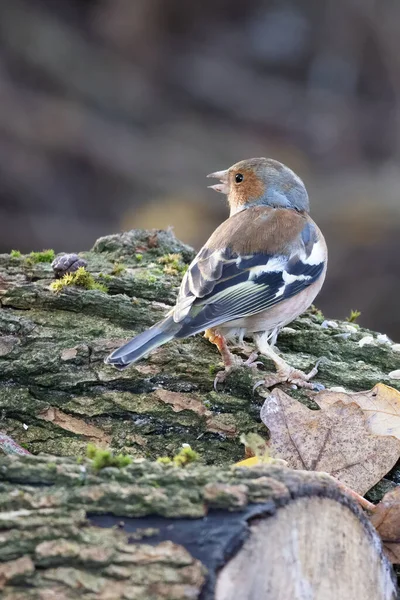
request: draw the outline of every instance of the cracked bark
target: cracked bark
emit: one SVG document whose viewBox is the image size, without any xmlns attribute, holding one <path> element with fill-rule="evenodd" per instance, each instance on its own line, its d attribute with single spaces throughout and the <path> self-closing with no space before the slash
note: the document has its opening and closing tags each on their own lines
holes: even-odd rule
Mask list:
<svg viewBox="0 0 400 600">
<path fill-rule="evenodd" d="M 253 468 L 225 468 L 200 465 L 178 468 L 138 459 L 125 469 L 108 468 L 95 472 L 88 460 L 78 464 L 75 459 L 43 456 L 19 457 L 0 457 L 0 588 L 3 600 L 75 600 L 79 598 L 90 600 L 225 600 L 235 597 L 245 600 L 307 600 L 312 592 L 314 600 L 362 600 L 366 597 L 395 600 L 395 586 L 389 564 L 383 556 L 378 536 L 369 522 L 352 500 L 343 494 L 329 476 L 305 471 L 294 471 L 273 465 L 263 465 Z"/>
<path fill-rule="evenodd" d="M 116 346 L 161 318 L 174 301 L 182 274 L 165 262 L 165 255 L 179 252 L 183 262 L 189 263 L 194 252 L 165 231 L 133 231 L 101 238 L 91 251 L 81 253 L 88 263 L 88 270 L 109 287 L 109 293 L 70 287 L 57 294 L 48 288 L 53 276 L 51 265 L 44 263 L 30 265 L 24 257 L 16 258 L 0 254 L 0 388 L 1 430 L 33 453 L 43 452 L 74 456 L 84 453 L 88 441 L 111 446 L 115 450 L 149 458 L 176 452 L 182 443 L 190 443 L 202 456 L 206 463 L 221 464 L 231 463 L 243 457 L 239 434 L 254 431 L 266 435 L 258 417 L 262 399 L 251 387 L 259 377 L 244 369 L 233 375 L 215 393 L 212 382 L 221 360 L 215 348 L 200 336 L 167 344 L 144 360 L 122 372 L 103 364 L 103 358 Z M 285 359 L 296 368 L 308 371 L 320 356 L 324 356 L 316 380 L 328 386 L 339 385 L 353 391 L 371 388 L 379 380 L 400 389 L 400 381 L 389 377 L 389 373 L 400 368 L 400 355 L 387 344 L 359 346 L 358 341 L 371 332 L 361 329 L 350 332 L 346 323 L 340 323 L 337 329 L 321 328 L 323 316 L 307 313 L 280 334 L 278 345 Z M 312 404 L 312 393 L 290 392 Z M 114 277 L 115 263 L 122 263 L 126 270 Z M 268 370 L 274 367 L 265 358 L 264 363 Z"/>
<path fill-rule="evenodd" d="M 134 231 L 99 239 L 91 251 L 81 253 L 94 277 L 108 286 L 109 293 L 72 287 L 57 294 L 48 288 L 54 276 L 49 263 L 30 264 L 25 257 L 0 256 L 0 385 L 1 431 L 34 454 L 47 453 L 57 457 L 0 457 L 0 586 L 6 599 L 118 598 L 152 600 L 158 598 L 212 598 L 212 575 L 224 562 L 221 557 L 212 565 L 206 564 L 184 540 L 176 545 L 166 533 L 160 541 L 152 530 L 160 530 L 149 515 L 177 519 L 194 519 L 189 529 L 210 511 L 208 523 L 217 508 L 225 515 L 239 514 L 243 534 L 250 531 L 242 517 L 259 505 L 262 514 L 289 505 L 292 499 L 310 497 L 314 508 L 294 507 L 295 522 L 305 523 L 307 514 L 313 515 L 321 497 L 342 507 L 337 530 L 371 549 L 365 564 L 375 563 L 371 570 L 386 587 L 384 598 L 392 598 L 389 567 L 380 554 L 380 544 L 356 507 L 322 476 L 267 467 L 251 470 L 226 468 L 244 456 L 239 434 L 253 431 L 267 435 L 258 415 L 264 399 L 251 391 L 258 376 L 244 369 L 232 374 L 216 393 L 212 382 L 221 361 L 215 348 L 200 336 L 168 344 L 122 373 L 103 363 L 104 357 L 116 346 L 162 317 L 174 301 L 181 276 L 181 263 L 189 263 L 194 252 L 165 231 Z M 320 356 L 324 356 L 317 380 L 327 386 L 338 385 L 354 391 L 370 388 L 379 380 L 400 389 L 400 382 L 388 374 L 400 368 L 400 355 L 388 344 L 358 345 L 369 332 L 360 328 L 351 332 L 347 324 L 339 322 L 336 329 L 320 327 L 324 316 L 312 310 L 283 331 L 277 343 L 288 363 L 307 372 Z M 88 463 L 77 464 L 76 457 L 84 455 L 88 441 L 130 454 L 139 461 L 122 471 L 108 469 L 96 474 Z M 185 442 L 199 452 L 205 465 L 180 470 L 140 460 L 175 454 Z M 312 406 L 312 392 L 290 390 L 292 394 Z M 329 539 L 322 541 L 321 554 L 329 558 Z M 124 526 L 109 529 L 121 520 L 130 521 L 131 531 Z M 180 253 L 178 268 L 166 256 Z M 132 543 L 132 518 L 136 524 L 137 543 Z M 227 577 L 221 579 L 219 594 L 225 594 Z M 232 539 L 223 547 L 232 553 Z M 348 561 L 354 550 L 341 553 Z M 112 521 L 95 522 L 99 515 Z M 216 520 L 217 539 L 222 529 Z M 117 275 L 118 264 L 126 268 Z M 273 365 L 264 360 L 266 370 Z"/>
</svg>

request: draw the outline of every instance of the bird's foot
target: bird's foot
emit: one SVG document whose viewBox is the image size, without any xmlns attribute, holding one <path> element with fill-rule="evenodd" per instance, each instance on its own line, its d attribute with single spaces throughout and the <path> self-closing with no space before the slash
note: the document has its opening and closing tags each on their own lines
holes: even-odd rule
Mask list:
<svg viewBox="0 0 400 600">
<path fill-rule="evenodd" d="M 228 375 L 232 372 L 233 368 L 231 367 L 227 367 L 223 370 L 219 371 L 216 375 L 214 379 L 213 386 L 215 391 L 218 391 L 218 384 L 223 383 L 226 379 Z"/>
<path fill-rule="evenodd" d="M 259 357 L 257 352 L 252 352 L 248 358 L 248 359 L 242 362 L 242 366 L 244 366 L 252 368 L 257 368 L 258 365 L 263 365 L 262 361 L 255 360 Z"/>
<path fill-rule="evenodd" d="M 320 391 L 325 387 L 321 384 L 309 382 L 318 372 L 318 368 L 320 361 L 318 361 L 311 371 L 307 374 L 300 370 L 293 368 L 288 365 L 278 367 L 277 372 L 268 376 L 264 379 L 256 383 L 253 389 L 255 389 L 261 385 L 269 388 L 281 383 L 289 383 L 298 387 Z"/>
<path fill-rule="evenodd" d="M 238 369 L 242 367 L 247 367 L 253 369 L 257 369 L 258 364 L 264 364 L 260 361 L 257 361 L 258 353 L 254 351 L 245 362 L 242 358 L 232 354 L 232 361 L 229 365 L 225 365 L 225 369 L 218 372 L 214 380 L 214 388 L 217 392 L 217 387 L 219 383 L 223 383 L 226 379 L 229 374 Z"/>
</svg>

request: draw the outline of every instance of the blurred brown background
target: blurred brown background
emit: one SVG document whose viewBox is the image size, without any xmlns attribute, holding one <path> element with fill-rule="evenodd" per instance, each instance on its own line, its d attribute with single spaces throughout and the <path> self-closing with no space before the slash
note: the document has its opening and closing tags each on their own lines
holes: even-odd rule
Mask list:
<svg viewBox="0 0 400 600">
<path fill-rule="evenodd" d="M 400 169 L 399 165 L 400 59 L 400 3 L 395 0 L 275 0 L 201 0 L 2 0 L 0 8 L 0 250 L 80 250 L 89 248 L 98 236 L 128 228 L 174 226 L 177 236 L 198 248 L 227 213 L 223 197 L 207 189 L 206 174 L 253 156 L 270 156 L 289 164 L 305 181 L 311 197 L 312 214 L 326 234 L 330 253 L 328 278 L 317 304 L 331 317 L 346 317 L 352 308 L 362 310 L 361 323 L 400 338 L 399 296 L 400 292 Z"/>
</svg>

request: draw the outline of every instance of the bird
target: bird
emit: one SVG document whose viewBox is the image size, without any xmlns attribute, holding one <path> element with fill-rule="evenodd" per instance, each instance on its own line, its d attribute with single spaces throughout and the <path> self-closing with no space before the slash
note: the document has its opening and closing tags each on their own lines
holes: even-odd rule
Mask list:
<svg viewBox="0 0 400 600">
<path fill-rule="evenodd" d="M 162 320 L 110 354 L 104 361 L 121 370 L 172 339 L 185 338 L 203 332 L 205 337 L 219 349 L 225 368 L 216 376 L 215 385 L 224 380 L 226 375 L 243 364 L 253 368 L 258 366 L 257 352 L 253 352 L 247 361 L 232 352 L 229 346 L 235 340 L 243 347 L 245 338 L 252 338 L 259 352 L 274 362 L 277 371 L 266 376 L 262 382 L 269 387 L 285 382 L 311 389 L 315 386 L 310 381 L 318 372 L 316 366 L 307 374 L 290 366 L 275 349 L 278 332 L 305 311 L 312 303 L 323 285 L 327 267 L 327 247 L 323 234 L 310 216 L 309 197 L 303 181 L 288 167 L 274 159 L 261 157 L 243 160 L 224 170 L 214 172 L 207 176 L 220 181 L 209 188 L 226 195 L 230 211 L 229 216 L 214 232 L 192 261 L 183 277 L 175 305 Z"/>
</svg>

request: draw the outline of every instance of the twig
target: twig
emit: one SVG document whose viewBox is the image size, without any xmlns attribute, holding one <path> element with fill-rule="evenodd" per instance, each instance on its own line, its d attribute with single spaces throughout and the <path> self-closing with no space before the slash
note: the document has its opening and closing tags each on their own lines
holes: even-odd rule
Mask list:
<svg viewBox="0 0 400 600">
<path fill-rule="evenodd" d="M 0 449 L 4 451 L 8 455 L 12 454 L 23 455 L 30 455 L 31 453 L 19 445 L 9 436 L 5 434 L 0 432 Z"/>
<path fill-rule="evenodd" d="M 367 500 L 363 497 L 340 481 L 333 477 L 340 489 L 357 501 L 363 509 L 371 512 L 375 510 L 375 505 Z"/>
</svg>

